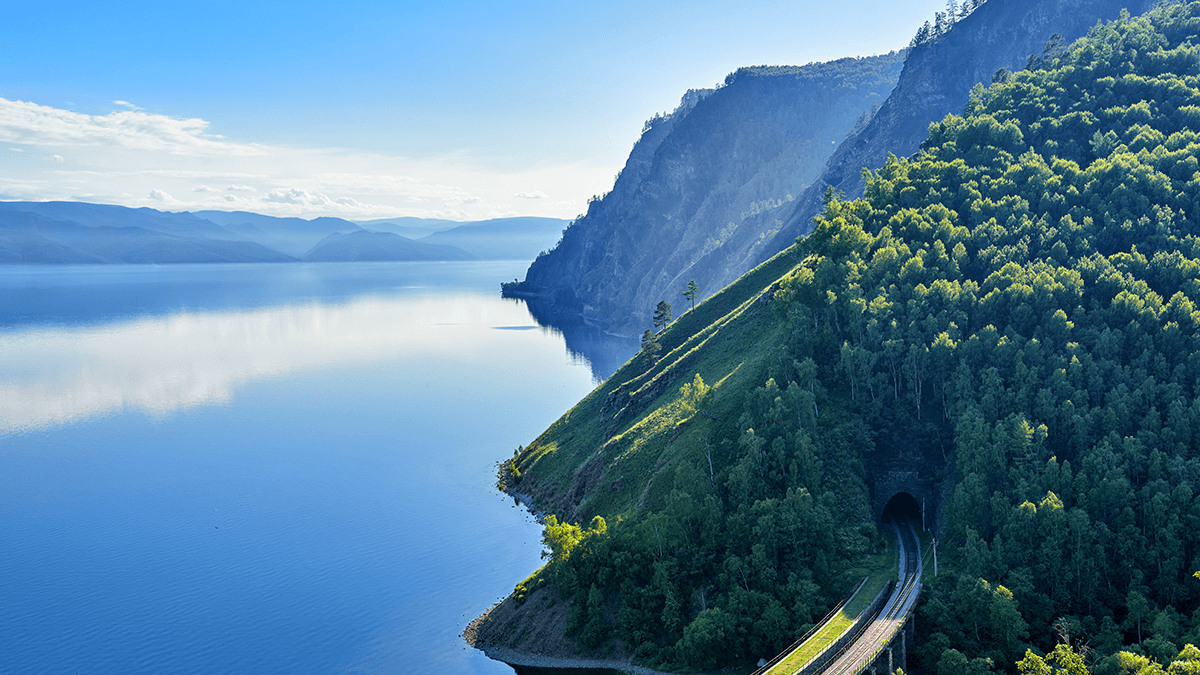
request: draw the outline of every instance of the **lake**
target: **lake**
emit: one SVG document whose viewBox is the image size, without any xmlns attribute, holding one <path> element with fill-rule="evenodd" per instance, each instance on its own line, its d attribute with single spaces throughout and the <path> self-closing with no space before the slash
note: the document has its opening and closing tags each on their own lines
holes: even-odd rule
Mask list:
<svg viewBox="0 0 1200 675">
<path fill-rule="evenodd" d="M 602 373 L 559 332 L 538 326 L 523 303 L 499 298 L 498 282 L 524 273 L 525 262 L 0 267 L 0 673 L 512 673 L 512 669 L 466 646 L 459 636 L 467 623 L 541 564 L 540 526 L 495 488 L 496 464 L 533 438 L 593 388 Z M 611 363 L 636 350 L 636 343 L 592 337 Z"/>
</svg>

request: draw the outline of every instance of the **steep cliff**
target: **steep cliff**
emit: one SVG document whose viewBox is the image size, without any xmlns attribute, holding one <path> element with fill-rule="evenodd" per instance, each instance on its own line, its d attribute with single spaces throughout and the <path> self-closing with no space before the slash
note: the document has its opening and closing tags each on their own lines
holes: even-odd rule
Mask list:
<svg viewBox="0 0 1200 675">
<path fill-rule="evenodd" d="M 929 125 L 952 113 L 960 113 L 974 84 L 989 85 L 998 69 L 1017 71 L 1025 67 L 1031 54 L 1041 56 L 1053 34 L 1058 33 L 1067 45 L 1085 34 L 1096 22 L 1116 19 L 1124 8 L 1137 16 L 1154 6 L 1155 0 L 990 0 L 953 26 L 942 38 L 912 48 L 896 87 L 870 123 L 844 140 L 833 154 L 818 179 L 798 198 L 774 239 L 757 257 L 762 260 L 791 244 L 797 236 L 811 231 L 813 217 L 820 212 L 825 188 L 830 185 L 851 197 L 862 196 L 864 183 L 861 172 L 864 167 L 875 170 L 883 166 L 889 153 L 903 158 L 914 154 L 928 135 Z"/>
<path fill-rule="evenodd" d="M 746 252 L 758 241 L 761 229 L 744 227 L 744 223 L 774 222 L 763 213 L 776 212 L 815 178 L 836 144 L 890 92 L 901 67 L 900 53 L 803 66 L 744 68 L 730 75 L 720 89 L 690 92 L 675 113 L 650 120 L 610 193 L 590 203 L 587 214 L 570 225 L 556 249 L 534 261 L 516 294 L 538 296 L 558 314 L 582 314 L 617 332 L 636 334 L 649 325 L 653 306 L 662 298 L 677 304 L 688 279 L 700 280 L 702 297 L 720 288 L 692 271 L 691 266 L 721 246 Z M 714 271 L 736 278 L 744 269 Z"/>
<path fill-rule="evenodd" d="M 946 30 L 940 37 L 915 45 L 900 68 L 900 55 L 844 60 L 792 69 L 748 68 L 731 75 L 727 85 L 696 103 L 695 97 L 670 116 L 651 121 L 610 194 L 590 204 L 588 213 L 569 227 L 557 248 L 535 261 L 518 291 L 548 315 L 579 315 L 615 333 L 638 334 L 649 325 L 654 306 L 661 299 L 679 305 L 681 292 L 689 279 L 699 282 L 702 297 L 717 291 L 809 230 L 829 184 L 853 197 L 862 194 L 861 168 L 880 168 L 890 153 L 905 157 L 915 152 L 933 122 L 962 109 L 975 83 L 989 84 L 997 69 L 1021 70 L 1056 32 L 1069 44 L 1098 22 L 1117 18 L 1123 8 L 1137 15 L 1152 7 L 1154 0 L 989 0 Z M 881 104 L 876 114 L 870 115 L 872 104 Z"/>
</svg>

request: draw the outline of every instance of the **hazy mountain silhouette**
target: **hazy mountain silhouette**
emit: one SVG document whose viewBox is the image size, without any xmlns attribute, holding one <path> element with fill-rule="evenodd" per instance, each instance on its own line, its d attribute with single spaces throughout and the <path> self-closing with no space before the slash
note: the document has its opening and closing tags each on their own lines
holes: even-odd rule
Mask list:
<svg viewBox="0 0 1200 675">
<path fill-rule="evenodd" d="M 514 217 L 458 224 L 455 228 L 433 233 L 418 240 L 424 243 L 450 245 L 465 250 L 480 259 L 533 260 L 539 253 L 550 249 L 560 236 L 568 221 L 552 218 L 530 217 Z"/>
<path fill-rule="evenodd" d="M 347 234 L 330 234 L 319 242 L 303 256 L 303 260 L 321 262 L 392 261 L 444 261 L 477 259 L 473 255 L 457 247 L 414 241 L 389 232 L 374 232 L 361 230 Z"/>
<path fill-rule="evenodd" d="M 161 263 L 202 262 L 281 262 L 295 260 L 289 256 L 256 243 L 167 233 L 138 226 L 84 226 L 72 221 L 55 220 L 40 214 L 23 211 L 0 209 L 0 262 L 52 264 L 76 263 Z"/>
<path fill-rule="evenodd" d="M 339 218 L 323 217 L 311 219 L 271 216 L 241 211 L 162 212 L 153 209 L 75 202 L 0 202 L 0 262 L 50 264 L 225 262 L 281 262 L 302 259 L 316 261 L 521 259 L 530 260 L 557 240 L 566 221 L 549 218 L 508 218 L 461 223 L 454 221 L 413 218 L 401 218 L 372 221 L 372 227 L 390 231 L 367 231 L 360 224 Z M 418 233 L 423 239 L 402 236 L 402 232 Z"/>
</svg>

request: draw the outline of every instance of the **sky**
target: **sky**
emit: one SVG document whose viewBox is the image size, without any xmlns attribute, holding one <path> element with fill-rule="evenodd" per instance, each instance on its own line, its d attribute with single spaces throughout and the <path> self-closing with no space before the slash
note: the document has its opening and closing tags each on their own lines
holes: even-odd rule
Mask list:
<svg viewBox="0 0 1200 675">
<path fill-rule="evenodd" d="M 305 2 L 44 2 L 9 3 L 0 50 L 0 200 L 72 200 L 179 211 L 242 210 L 281 216 L 335 216 L 355 220 L 408 216 L 465 220 L 524 215 L 572 218 L 585 210 L 588 198 L 608 191 L 647 119 L 674 109 L 687 89 L 714 87 L 739 66 L 797 64 L 884 53 L 905 47 L 918 27 L 946 5 L 944 0 L 741 1 L 733 2 L 626 0 L 559 2 Z"/>
</svg>

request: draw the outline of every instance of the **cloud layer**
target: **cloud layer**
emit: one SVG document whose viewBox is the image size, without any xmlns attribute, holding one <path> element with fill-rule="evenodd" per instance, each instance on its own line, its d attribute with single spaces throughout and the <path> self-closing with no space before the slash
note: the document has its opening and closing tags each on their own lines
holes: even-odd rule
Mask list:
<svg viewBox="0 0 1200 675">
<path fill-rule="evenodd" d="M 128 103 L 120 101 L 114 103 L 135 108 L 131 110 L 113 112 L 106 115 L 87 115 L 22 101 L 11 101 L 0 97 L 0 142 L 53 147 L 83 145 L 102 146 L 185 155 L 238 156 L 264 155 L 265 149 L 248 144 L 231 143 L 203 134 L 209 123 L 200 119 L 180 119 L 145 113 Z"/>
<path fill-rule="evenodd" d="M 364 150 L 341 148 L 298 148 L 232 140 L 210 132 L 211 123 L 200 118 L 179 118 L 148 112 L 125 100 L 113 101 L 120 108 L 106 114 L 88 114 L 0 97 L 0 143 L 13 151 L 0 169 L 0 199 L 88 201 L 175 210 L 247 210 L 273 215 L 311 217 L 330 215 L 354 219 L 411 216 L 467 220 L 517 215 L 537 215 L 570 218 L 582 210 L 588 195 L 605 191 L 613 169 L 580 164 L 533 166 L 514 171 L 490 167 L 460 155 L 420 159 L 387 156 Z"/>
</svg>

